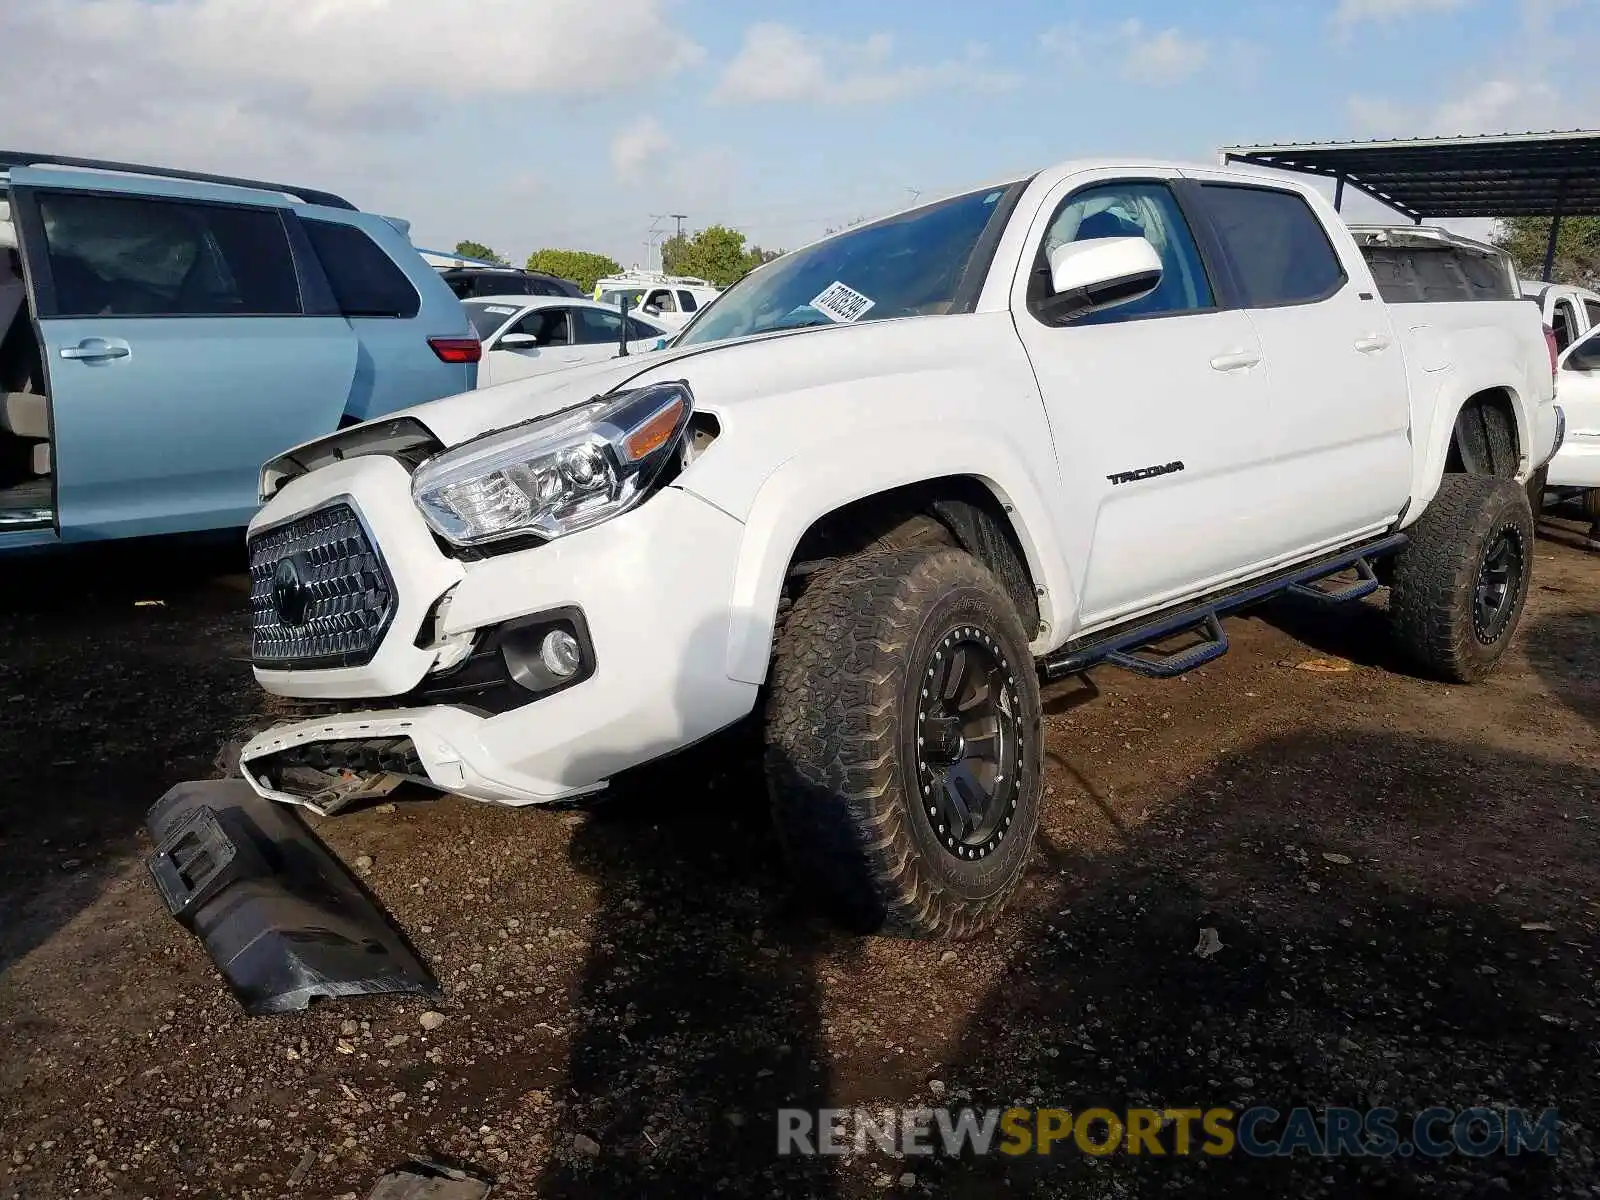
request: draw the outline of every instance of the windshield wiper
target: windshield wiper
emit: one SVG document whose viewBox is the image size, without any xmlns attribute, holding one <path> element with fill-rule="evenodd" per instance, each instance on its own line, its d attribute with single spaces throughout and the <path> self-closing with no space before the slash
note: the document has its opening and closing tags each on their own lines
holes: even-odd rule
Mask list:
<svg viewBox="0 0 1600 1200">
<path fill-rule="evenodd" d="M 768 327 L 767 332 L 800 329 L 819 326 L 833 325 L 838 323 L 826 317 L 818 316 L 790 322 L 782 321 Z"/>
</svg>

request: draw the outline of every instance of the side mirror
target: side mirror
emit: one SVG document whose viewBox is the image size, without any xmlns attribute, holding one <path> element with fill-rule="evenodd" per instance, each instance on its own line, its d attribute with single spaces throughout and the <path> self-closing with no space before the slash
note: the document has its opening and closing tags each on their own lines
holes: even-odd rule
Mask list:
<svg viewBox="0 0 1600 1200">
<path fill-rule="evenodd" d="M 661 310 L 655 304 L 646 304 L 641 311 L 645 314 L 651 316 L 659 316 Z"/>
<path fill-rule="evenodd" d="M 1043 305 L 1050 315 L 1063 319 L 1075 317 L 1125 304 L 1149 295 L 1160 284 L 1163 272 L 1160 255 L 1144 237 L 1113 237 L 1066 243 L 1049 252 L 1052 297 Z"/>
<path fill-rule="evenodd" d="M 538 348 L 539 344 L 538 338 L 534 335 L 523 333 L 509 333 L 502 336 L 498 341 L 496 348 L 503 349 L 533 349 Z"/>
</svg>

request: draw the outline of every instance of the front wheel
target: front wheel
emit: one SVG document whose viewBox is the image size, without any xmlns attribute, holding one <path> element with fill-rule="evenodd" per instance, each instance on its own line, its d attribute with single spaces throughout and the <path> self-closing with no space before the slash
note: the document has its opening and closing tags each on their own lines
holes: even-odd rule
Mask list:
<svg viewBox="0 0 1600 1200">
<path fill-rule="evenodd" d="M 1534 527 L 1526 490 L 1513 481 L 1495 477 L 1453 474 L 1445 476 L 1438 492 L 1410 531 L 1411 544 L 1395 558 L 1390 599 L 1390 624 L 1403 650 L 1428 673 L 1454 682 L 1474 682 L 1494 668 L 1510 643 L 1527 598 L 1534 551 Z"/>
<path fill-rule="evenodd" d="M 793 872 L 820 902 L 857 930 L 916 936 L 971 936 L 994 922 L 1022 876 L 1038 823 L 1041 791 L 1041 713 L 1037 678 L 1024 631 L 1010 597 L 985 567 L 960 549 L 938 545 L 869 551 L 815 578 L 789 612 L 777 646 L 767 718 L 767 775 L 777 830 Z"/>
</svg>

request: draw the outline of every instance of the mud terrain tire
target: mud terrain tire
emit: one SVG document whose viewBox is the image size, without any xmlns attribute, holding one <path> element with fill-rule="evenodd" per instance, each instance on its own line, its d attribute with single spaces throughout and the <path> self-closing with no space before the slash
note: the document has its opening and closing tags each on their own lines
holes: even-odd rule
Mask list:
<svg viewBox="0 0 1600 1200">
<path fill-rule="evenodd" d="M 815 576 L 787 616 L 777 647 L 766 718 L 766 769 L 775 823 L 792 871 L 821 904 L 854 930 L 917 937 L 969 937 L 993 923 L 1022 878 L 1037 827 L 1041 793 L 1041 717 L 1037 675 L 1014 603 L 994 576 L 972 556 L 955 547 L 936 545 L 873 548 Z"/>
</svg>

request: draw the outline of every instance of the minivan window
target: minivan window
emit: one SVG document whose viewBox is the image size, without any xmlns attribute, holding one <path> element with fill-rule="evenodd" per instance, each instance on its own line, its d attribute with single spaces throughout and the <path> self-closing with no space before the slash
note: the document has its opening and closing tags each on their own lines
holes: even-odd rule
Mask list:
<svg viewBox="0 0 1600 1200">
<path fill-rule="evenodd" d="M 303 223 L 315 251 L 326 273 L 342 314 L 348 317 L 386 317 L 410 319 L 420 312 L 420 297 L 404 273 L 364 231 L 342 223 L 306 218 Z"/>
<path fill-rule="evenodd" d="M 1314 302 L 1333 296 L 1347 279 L 1343 268 L 1318 217 L 1299 194 L 1269 188 L 1206 183 L 1200 188 L 1206 208 L 1235 270 L 1247 307 L 1270 307 Z"/>
<path fill-rule="evenodd" d="M 85 193 L 41 192 L 38 201 L 54 289 L 54 310 L 41 316 L 296 316 L 302 312 L 298 283 L 283 222 L 276 210 Z"/>
</svg>

